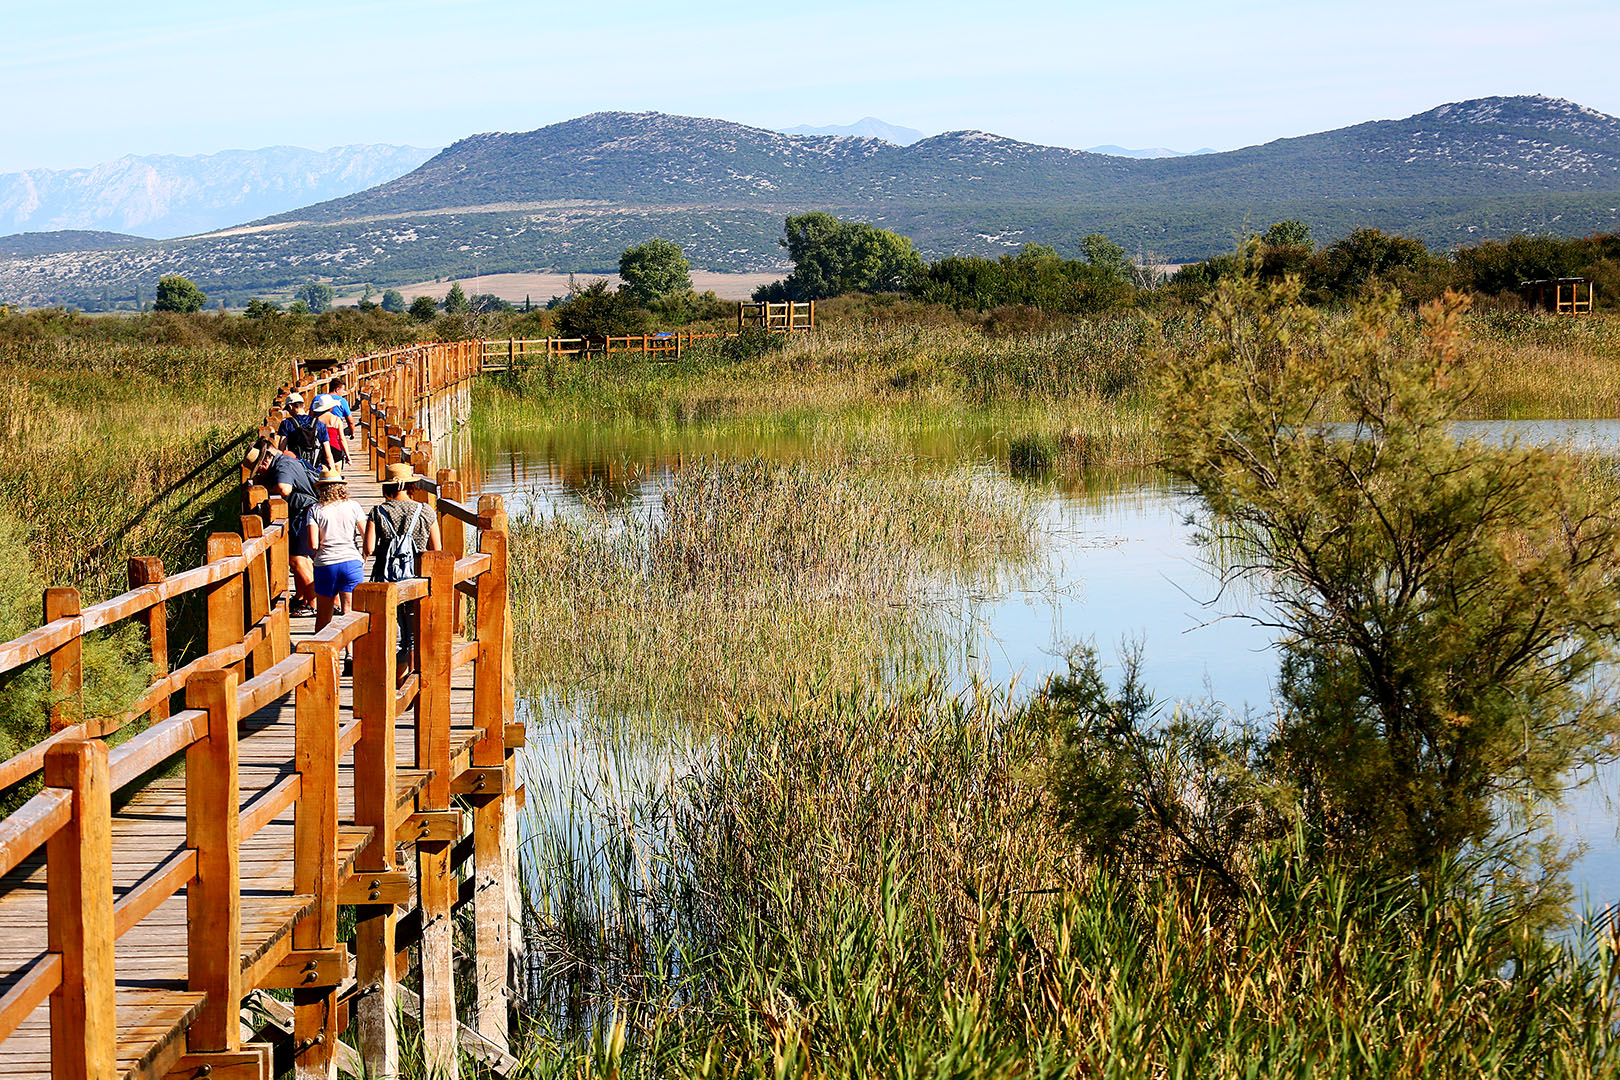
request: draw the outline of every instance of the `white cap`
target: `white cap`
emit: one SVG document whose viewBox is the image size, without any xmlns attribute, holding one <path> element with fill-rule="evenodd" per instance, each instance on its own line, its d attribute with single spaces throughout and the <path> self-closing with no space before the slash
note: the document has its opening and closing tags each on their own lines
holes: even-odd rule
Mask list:
<svg viewBox="0 0 1620 1080">
<path fill-rule="evenodd" d="M 305 399 L 300 393 L 293 391 L 288 394 L 284 400 L 288 404 L 302 404 Z"/>
</svg>

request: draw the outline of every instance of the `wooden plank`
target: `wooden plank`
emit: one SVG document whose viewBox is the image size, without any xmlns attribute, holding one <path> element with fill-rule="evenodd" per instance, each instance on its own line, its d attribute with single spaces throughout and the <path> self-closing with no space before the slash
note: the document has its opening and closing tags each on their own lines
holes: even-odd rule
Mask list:
<svg viewBox="0 0 1620 1080">
<path fill-rule="evenodd" d="M 234 567 L 229 573 L 205 587 L 206 607 L 206 647 L 209 654 L 242 643 L 245 627 L 244 591 L 240 564 L 243 552 L 243 540 L 238 534 L 220 532 L 209 535 L 206 547 L 206 559 L 211 568 L 220 565 Z M 245 665 L 239 661 L 229 665 L 239 681 L 245 679 Z"/>
<path fill-rule="evenodd" d="M 72 820 L 73 799 L 70 793 L 48 788 L 37 793 L 0 824 L 0 876 L 6 875 Z"/>
<path fill-rule="evenodd" d="M 507 990 L 510 945 L 506 890 L 508 868 L 503 850 L 506 812 L 505 801 L 498 797 L 476 799 L 473 806 L 474 874 L 476 885 L 474 908 L 475 966 L 475 1028 L 481 1036 L 503 1049 L 509 1045 Z M 499 513 L 501 529 L 484 532 L 480 538 L 481 551 L 491 557 L 491 565 L 478 579 L 477 634 L 480 650 L 474 672 L 473 725 L 501 733 L 496 739 L 483 738 L 473 747 L 473 760 L 479 768 L 462 774 L 454 785 L 466 791 L 493 794 L 504 780 L 504 725 L 510 715 L 505 708 L 505 674 L 508 637 L 506 599 L 507 539 L 499 500 L 480 500 L 480 512 Z"/>
<path fill-rule="evenodd" d="M 258 987 L 265 989 L 312 989 L 318 987 L 337 987 L 349 978 L 349 955 L 346 948 L 326 948 L 311 950 L 292 950 L 258 981 Z"/>
<path fill-rule="evenodd" d="M 146 609 L 144 620 L 147 632 L 152 678 L 159 681 L 169 672 L 169 660 L 167 634 L 167 609 L 160 592 L 154 604 Z M 162 560 L 154 557 L 135 557 L 128 561 L 128 581 L 132 591 L 160 584 L 165 576 Z M 155 701 L 150 707 L 151 720 L 156 723 L 167 717 L 170 711 L 169 697 L 165 694 L 160 701 Z"/>
<path fill-rule="evenodd" d="M 186 891 L 188 987 L 206 995 L 203 1009 L 188 1031 L 188 1048 L 194 1052 L 219 1052 L 236 1050 L 241 996 L 241 898 L 239 886 L 238 681 L 235 671 L 208 671 L 193 676 L 187 687 L 187 706 L 208 712 L 208 735 L 186 750 L 186 843 L 197 851 L 197 875 Z M 239 604 L 221 604 L 221 610 L 240 612 Z"/>
<path fill-rule="evenodd" d="M 371 615 L 368 632 L 354 644 L 353 711 L 362 724 L 362 735 L 354 750 L 355 824 L 373 829 L 373 838 L 356 862 L 360 873 L 374 877 L 394 869 L 391 848 L 397 825 L 394 742 L 397 627 L 396 612 L 398 589 L 391 583 L 363 583 L 354 590 L 354 607 Z M 356 1006 L 357 1033 L 364 1065 L 375 1076 L 393 1076 L 399 1065 L 393 961 L 395 924 L 393 905 L 369 903 L 356 910 L 357 981 L 366 992 Z"/>
<path fill-rule="evenodd" d="M 67 790 L 72 799 L 71 820 L 47 841 L 47 948 L 62 958 L 61 982 L 50 998 L 50 1050 L 54 1080 L 112 1080 L 117 1032 L 114 965 L 114 927 L 112 885 L 105 868 L 111 865 L 111 795 L 106 744 L 89 740 L 55 746 L 46 757 L 43 780 L 48 787 Z"/>
<path fill-rule="evenodd" d="M 444 815 L 450 808 L 450 750 L 453 601 L 457 559 L 453 553 L 441 550 L 422 553 L 417 572 L 429 582 L 428 596 L 418 607 L 421 667 L 416 729 L 416 765 L 433 773 L 418 799 L 423 810 Z M 424 1006 L 421 1017 L 425 1064 L 430 1073 L 454 1077 L 458 1068 L 455 1004 L 452 903 L 455 877 L 448 864 L 447 844 L 417 844 L 418 890 L 424 921 L 419 956 Z"/>
<path fill-rule="evenodd" d="M 18 977 L 4 995 L 0 995 L 0 1044 L 15 1031 L 24 1020 L 62 984 L 63 965 L 61 955 L 54 953 L 48 953 L 33 961 L 27 970 Z"/>
<path fill-rule="evenodd" d="M 196 851 L 188 848 L 168 858 L 140 885 L 125 894 L 114 906 L 115 936 L 121 937 L 192 879 L 196 871 Z"/>
<path fill-rule="evenodd" d="M 43 622 L 47 625 L 65 620 L 74 629 L 69 637 L 49 653 L 51 703 L 49 714 L 50 731 L 59 731 L 82 719 L 82 703 L 79 699 L 82 687 L 82 625 L 76 620 L 80 613 L 80 598 L 77 588 L 50 588 L 45 590 L 43 601 Z"/>
</svg>

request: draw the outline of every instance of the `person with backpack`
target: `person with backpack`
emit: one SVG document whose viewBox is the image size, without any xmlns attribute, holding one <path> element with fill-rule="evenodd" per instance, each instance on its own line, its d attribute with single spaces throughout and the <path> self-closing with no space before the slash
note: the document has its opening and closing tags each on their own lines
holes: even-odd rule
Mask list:
<svg viewBox="0 0 1620 1080">
<path fill-rule="evenodd" d="M 319 394 L 314 398 L 310 411 L 324 427 L 328 434 L 331 458 L 339 466 L 346 465 L 350 460 L 339 421 L 335 411 L 338 399 L 330 394 Z"/>
<path fill-rule="evenodd" d="M 282 421 L 277 430 L 278 448 L 297 457 L 305 466 L 312 476 L 317 475 L 322 468 L 335 466 L 330 447 L 330 435 L 324 422 L 305 407 L 305 398 L 295 390 L 287 395 L 285 403 L 291 414 Z"/>
<path fill-rule="evenodd" d="M 309 515 L 319 502 L 308 468 L 290 451 L 279 450 L 268 439 L 261 439 L 248 457 L 255 481 L 264 485 L 269 493 L 286 501 L 290 564 L 295 584 L 295 596 L 289 613 L 297 617 L 316 614 L 313 604 L 315 598 L 313 552 L 306 543 Z"/>
<path fill-rule="evenodd" d="M 415 577 L 417 573 L 417 556 L 420 552 L 441 550 L 442 539 L 436 513 L 409 496 L 417 478 L 410 464 L 396 463 L 388 466 L 386 478 L 382 486 L 384 498 L 368 515 L 363 540 L 364 554 L 373 558 L 372 581 L 400 581 Z M 399 647 L 402 652 L 411 648 L 414 642 L 414 606 L 402 605 L 400 609 L 401 629 Z"/>
</svg>

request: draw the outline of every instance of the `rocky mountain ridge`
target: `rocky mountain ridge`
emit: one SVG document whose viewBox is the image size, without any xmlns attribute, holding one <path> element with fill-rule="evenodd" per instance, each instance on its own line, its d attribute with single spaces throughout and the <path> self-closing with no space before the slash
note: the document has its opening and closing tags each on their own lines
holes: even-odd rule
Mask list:
<svg viewBox="0 0 1620 1080">
<path fill-rule="evenodd" d="M 873 221 L 911 236 L 929 256 L 958 252 L 994 255 L 1036 241 L 1072 254 L 1085 234 L 1103 231 L 1142 258 L 1174 263 L 1229 250 L 1241 232 L 1287 218 L 1303 218 L 1324 242 L 1365 224 L 1407 233 L 1440 247 L 1523 231 L 1574 234 L 1620 230 L 1620 119 L 1548 97 L 1498 97 L 1448 104 L 1402 119 L 1376 121 L 1221 153 L 1138 160 L 1031 143 L 980 131 L 950 131 L 903 147 L 874 138 L 783 134 L 725 121 L 654 113 L 597 113 L 527 132 L 480 134 L 458 141 L 404 176 L 356 193 L 213 233 L 164 243 L 0 260 L 0 298 L 39 302 L 119 294 L 165 270 L 187 273 L 215 295 L 279 288 L 314 278 L 381 285 L 480 272 L 607 269 L 627 245 L 660 235 L 684 245 L 696 266 L 712 270 L 774 270 L 782 267 L 781 216 L 816 208 Z"/>
</svg>

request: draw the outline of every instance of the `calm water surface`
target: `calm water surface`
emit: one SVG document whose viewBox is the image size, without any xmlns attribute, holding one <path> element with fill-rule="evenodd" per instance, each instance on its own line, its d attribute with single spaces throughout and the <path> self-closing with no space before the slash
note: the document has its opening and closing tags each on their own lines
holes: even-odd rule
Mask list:
<svg viewBox="0 0 1620 1080">
<path fill-rule="evenodd" d="M 1156 474 L 1094 474 L 1072 489 L 1043 487 L 1038 551 L 1031 563 L 948 593 L 938 601 L 938 613 L 956 640 L 954 679 L 975 677 L 1028 689 L 1064 666 L 1069 648 L 1089 641 L 1110 661 L 1130 642 L 1142 645 L 1145 680 L 1168 709 L 1182 702 L 1216 702 L 1234 715 L 1267 716 L 1277 664 L 1271 633 L 1236 614 L 1257 607 L 1254 597 L 1221 590 L 1215 572 L 1193 540 L 1188 519 L 1194 503 Z M 656 499 L 660 479 L 687 458 L 720 453 L 792 457 L 809 450 L 803 439 L 738 440 L 729 445 L 657 438 L 644 432 L 583 429 L 573 432 L 481 434 L 466 450 L 461 470 L 470 490 L 506 493 L 509 512 L 578 508 L 584 496 L 626 502 Z M 1612 771 L 1586 782 L 1558 815 L 1559 829 L 1588 845 L 1572 876 L 1583 902 L 1600 907 L 1620 900 L 1620 856 L 1613 796 L 1620 775 Z M 1620 421 L 1476 422 L 1460 425 L 1463 433 L 1492 441 L 1555 443 L 1593 451 L 1620 452 Z M 948 460 L 1006 460 L 994 431 L 966 431 L 911 447 L 916 453 Z M 560 766 L 562 759 L 539 747 L 541 769 Z"/>
</svg>

